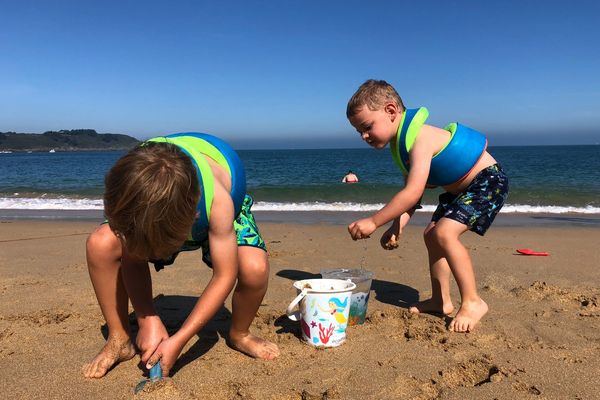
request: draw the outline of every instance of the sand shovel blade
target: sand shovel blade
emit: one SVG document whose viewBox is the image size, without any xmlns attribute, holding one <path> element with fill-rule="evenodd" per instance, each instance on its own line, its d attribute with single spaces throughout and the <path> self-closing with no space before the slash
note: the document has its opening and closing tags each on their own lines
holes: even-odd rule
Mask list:
<svg viewBox="0 0 600 400">
<path fill-rule="evenodd" d="M 162 369 L 160 365 L 160 362 L 158 362 L 150 369 L 149 374 L 149 378 L 151 379 L 145 379 L 141 381 L 135 386 L 134 393 L 137 394 L 142 391 L 145 386 L 148 382 L 155 382 L 161 379 L 162 379 Z"/>
<path fill-rule="evenodd" d="M 135 386 L 134 393 L 137 394 L 142 391 L 144 387 L 149 381 L 148 379 L 145 379 L 141 381 Z"/>
</svg>

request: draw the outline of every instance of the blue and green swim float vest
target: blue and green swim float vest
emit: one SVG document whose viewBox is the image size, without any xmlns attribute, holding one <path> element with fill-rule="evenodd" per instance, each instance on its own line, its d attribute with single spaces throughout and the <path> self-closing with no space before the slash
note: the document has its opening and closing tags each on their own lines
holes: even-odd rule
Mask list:
<svg viewBox="0 0 600 400">
<path fill-rule="evenodd" d="M 451 123 L 445 129 L 452 135 L 443 149 L 433 156 L 427 184 L 434 186 L 445 186 L 459 181 L 466 177 L 487 149 L 487 139 L 483 134 L 458 123 Z M 409 159 L 409 153 L 422 127 L 429 115 L 428 111 L 424 106 L 417 109 L 406 109 L 402 117 L 398 130 L 395 143 L 391 147 L 392 155 L 395 162 L 406 176 L 410 170 Z"/>
<path fill-rule="evenodd" d="M 157 137 L 147 140 L 147 142 L 168 143 L 175 145 L 190 157 L 195 167 L 201 191 L 201 197 L 197 206 L 198 216 L 193 226 L 189 240 L 202 242 L 208 238 L 208 229 L 211 208 L 214 196 L 214 176 L 205 156 L 209 157 L 214 160 L 230 174 L 232 183 L 231 194 L 234 206 L 234 217 L 238 216 L 242 208 L 246 192 L 246 180 L 244 167 L 242 161 L 230 145 L 216 137 L 205 133 L 188 132 L 172 134 L 167 136 Z"/>
</svg>

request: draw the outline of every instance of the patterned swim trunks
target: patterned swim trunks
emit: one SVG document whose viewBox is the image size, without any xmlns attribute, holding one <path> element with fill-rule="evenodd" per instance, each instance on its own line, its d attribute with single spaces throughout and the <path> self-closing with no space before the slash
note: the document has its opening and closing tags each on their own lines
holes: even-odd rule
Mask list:
<svg viewBox="0 0 600 400">
<path fill-rule="evenodd" d="M 483 236 L 492 223 L 495 217 L 504 204 L 508 196 L 509 187 L 508 178 L 498 163 L 486 168 L 479 172 L 468 187 L 460 194 L 442 193 L 439 197 L 439 204 L 432 217 L 432 221 L 436 222 L 442 218 L 448 218 L 456 221 L 468 226 L 469 230 Z"/>
<path fill-rule="evenodd" d="M 250 195 L 246 195 L 240 212 L 237 218 L 233 221 L 238 246 L 249 246 L 259 248 L 266 251 L 266 244 L 261 236 L 251 210 L 253 200 Z M 179 251 L 174 254 L 166 260 L 150 260 L 154 265 L 156 271 L 162 270 L 165 266 L 173 264 L 180 251 L 193 251 L 202 248 L 202 259 L 208 266 L 212 268 L 212 262 L 210 256 L 209 240 L 201 242 L 188 240 L 182 246 Z"/>
</svg>

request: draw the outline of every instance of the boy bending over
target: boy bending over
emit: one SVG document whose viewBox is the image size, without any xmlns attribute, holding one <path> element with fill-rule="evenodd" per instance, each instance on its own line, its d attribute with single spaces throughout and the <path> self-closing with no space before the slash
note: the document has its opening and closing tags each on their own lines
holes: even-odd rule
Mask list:
<svg viewBox="0 0 600 400">
<path fill-rule="evenodd" d="M 166 377 L 187 342 L 206 325 L 222 305 L 236 283 L 232 299 L 232 322 L 227 343 L 235 349 L 256 358 L 272 359 L 280 355 L 276 345 L 250 334 L 249 329 L 267 289 L 269 270 L 266 249 L 251 212 L 252 198 L 246 194 L 246 181 L 242 162 L 234 151 L 225 142 L 209 134 L 185 133 L 151 139 L 132 150 L 115 163 L 105 178 L 104 206 L 107 222 L 95 230 L 88 238 L 86 251 L 89 273 L 100 307 L 109 329 L 107 342 L 94 359 L 83 367 L 83 376 L 99 378 L 118 362 L 130 359 L 136 354 L 131 341 L 128 322 L 128 298 L 132 303 L 139 326 L 136 342 L 142 361 L 149 368 L 159 361 Z M 212 277 L 190 314 L 177 332 L 170 336 L 154 308 L 149 262 L 153 263 L 157 271 L 173 263 L 179 251 L 201 249 L 205 262 L 214 269 Z"/>
<path fill-rule="evenodd" d="M 411 306 L 409 310 L 414 313 L 422 312 L 449 315 L 455 310 L 450 297 L 450 273 L 455 277 L 461 296 L 461 306 L 448 328 L 457 332 L 470 332 L 488 311 L 488 306 L 478 295 L 473 267 L 468 251 L 460 241 L 460 236 L 469 230 L 483 236 L 508 196 L 508 179 L 501 167 L 487 151 L 487 140 L 482 134 L 459 124 L 451 124 L 444 129 L 425 124 L 428 114 L 427 108 L 405 109 L 400 97 L 393 87 L 384 81 L 369 80 L 362 84 L 349 101 L 347 108 L 347 118 L 360 134 L 362 139 L 376 149 L 384 148 L 389 142 L 393 157 L 405 176 L 405 187 L 399 192 L 380 210 L 372 216 L 356 221 L 349 225 L 348 230 L 354 240 L 368 238 L 376 229 L 393 220 L 391 227 L 382 235 L 381 244 L 384 249 L 396 248 L 400 234 L 419 204 L 425 188 L 440 186 L 446 191 L 439 196 L 439 204 L 424 232 L 424 239 L 428 251 L 432 290 L 432 297 Z"/>
</svg>

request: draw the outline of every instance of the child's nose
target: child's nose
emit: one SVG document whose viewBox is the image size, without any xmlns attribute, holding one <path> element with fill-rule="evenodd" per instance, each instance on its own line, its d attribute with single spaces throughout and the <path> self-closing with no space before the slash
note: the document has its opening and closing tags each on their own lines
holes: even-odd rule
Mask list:
<svg viewBox="0 0 600 400">
<path fill-rule="evenodd" d="M 369 135 L 368 132 L 363 132 L 361 135 L 362 140 L 366 140 L 367 139 Z"/>
</svg>

